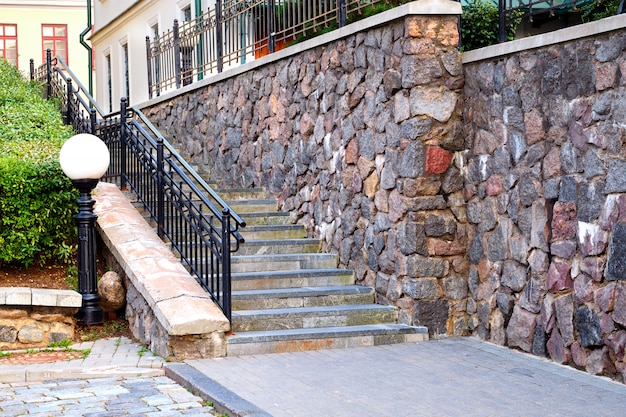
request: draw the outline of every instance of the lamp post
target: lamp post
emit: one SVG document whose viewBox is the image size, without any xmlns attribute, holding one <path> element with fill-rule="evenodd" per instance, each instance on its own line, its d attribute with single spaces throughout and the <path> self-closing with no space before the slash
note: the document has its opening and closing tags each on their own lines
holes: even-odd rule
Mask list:
<svg viewBox="0 0 626 417">
<path fill-rule="evenodd" d="M 71 180 L 74 186 L 78 189 L 80 196 L 78 200 L 78 213 L 75 217 L 78 228 L 78 291 L 82 296 L 82 305 L 76 316 L 78 323 L 85 325 L 103 324 L 103 311 L 100 305 L 100 299 L 97 288 L 96 263 L 96 246 L 95 223 L 97 217 L 93 210 L 95 201 L 91 197 L 91 192 L 108 168 L 110 156 L 107 146 L 97 137 L 90 134 L 78 134 L 67 140 L 61 148 L 59 159 L 62 170 Z"/>
</svg>

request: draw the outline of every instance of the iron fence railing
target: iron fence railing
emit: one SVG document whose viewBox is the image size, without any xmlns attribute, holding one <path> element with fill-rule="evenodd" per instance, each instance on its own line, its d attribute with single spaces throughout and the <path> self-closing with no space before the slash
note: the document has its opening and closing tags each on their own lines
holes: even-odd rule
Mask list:
<svg viewBox="0 0 626 417">
<path fill-rule="evenodd" d="M 149 98 L 156 96 L 167 90 L 176 89 L 202 79 L 208 74 L 221 72 L 225 69 L 242 64 L 282 49 L 290 44 L 326 31 L 344 26 L 375 7 L 382 5 L 396 5 L 409 0 L 216 0 L 216 7 L 187 22 L 181 23 L 175 20 L 172 28 L 154 39 L 146 38 Z"/>
<path fill-rule="evenodd" d="M 598 0 L 498 0 L 499 18 L 498 36 L 500 42 L 505 42 L 509 34 L 507 33 L 509 28 L 514 28 L 516 22 L 525 19 L 531 22 L 538 17 L 551 17 L 573 11 Z M 622 0 L 617 11 L 618 14 L 624 13 L 624 0 Z"/>
<path fill-rule="evenodd" d="M 60 57 L 52 58 L 48 52 L 46 63 L 35 69 L 31 59 L 31 79 L 44 84 L 46 97 L 59 97 L 66 124 L 72 125 L 77 133 L 91 133 L 101 138 L 108 146 L 111 156 L 110 168 L 102 179 L 119 184 L 122 189 L 129 189 L 133 191 L 156 226 L 160 237 L 167 240 L 190 272 L 220 306 L 230 321 L 231 317 L 231 281 L 230 258 L 244 240 L 239 231 L 246 224 L 197 173 L 160 134 L 137 107 L 127 108 L 126 100 L 122 99 L 120 111 L 106 115 Z"/>
</svg>

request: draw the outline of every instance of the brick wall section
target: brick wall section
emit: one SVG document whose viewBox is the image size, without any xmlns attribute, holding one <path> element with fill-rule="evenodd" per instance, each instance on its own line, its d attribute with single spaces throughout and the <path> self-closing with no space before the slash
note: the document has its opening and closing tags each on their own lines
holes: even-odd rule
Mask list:
<svg viewBox="0 0 626 417">
<path fill-rule="evenodd" d="M 622 30 L 465 65 L 464 110 L 465 134 L 467 146 L 464 197 L 467 201 L 469 280 L 470 295 L 467 305 L 470 331 L 484 339 L 550 358 L 597 374 L 618 375 L 625 371 L 624 355 L 626 348 L 626 186 L 626 124 L 626 32 Z"/>
<path fill-rule="evenodd" d="M 431 335 L 466 332 L 465 308 L 467 264 L 465 259 L 466 224 L 460 156 L 464 148 L 461 124 L 461 90 L 463 79 L 458 49 L 457 15 L 409 15 L 261 66 L 144 109 L 145 114 L 223 187 L 266 187 L 279 202 L 280 210 L 290 211 L 297 222 L 306 226 L 311 236 L 320 237 L 324 251 L 339 253 L 340 266 L 354 269 L 359 282 L 376 288 L 377 302 L 399 306 L 401 322 L 428 326 Z"/>
</svg>

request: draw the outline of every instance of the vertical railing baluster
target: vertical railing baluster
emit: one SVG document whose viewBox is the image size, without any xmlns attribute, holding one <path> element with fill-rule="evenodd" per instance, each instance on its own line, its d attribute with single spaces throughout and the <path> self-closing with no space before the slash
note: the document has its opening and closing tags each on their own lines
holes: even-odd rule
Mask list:
<svg viewBox="0 0 626 417">
<path fill-rule="evenodd" d="M 121 100 L 120 109 L 120 128 L 119 132 L 120 150 L 120 189 L 124 190 L 126 188 L 127 176 L 127 160 L 126 156 L 127 144 L 127 131 L 126 124 L 127 104 L 126 99 L 124 96 Z"/>
<path fill-rule="evenodd" d="M 90 108 L 89 112 L 90 118 L 90 133 L 94 135 L 98 134 L 97 133 L 96 130 L 97 120 L 96 111 L 94 108 Z"/>
<path fill-rule="evenodd" d="M 34 64 L 34 59 L 31 58 L 29 62 L 30 66 L 30 80 L 33 81 L 34 81 L 34 73 L 35 69 Z"/>
</svg>

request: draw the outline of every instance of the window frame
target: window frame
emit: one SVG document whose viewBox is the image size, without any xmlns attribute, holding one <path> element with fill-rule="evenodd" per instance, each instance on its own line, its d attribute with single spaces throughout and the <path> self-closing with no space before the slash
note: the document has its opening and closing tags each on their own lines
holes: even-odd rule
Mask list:
<svg viewBox="0 0 626 417">
<path fill-rule="evenodd" d="M 13 64 L 19 69 L 19 52 L 18 37 L 17 24 L 11 23 L 0 23 L 0 25 L 2 28 L 2 35 L 0 35 L 0 39 L 4 41 L 3 45 L 0 49 L 2 53 L 2 57 L 9 62 Z M 7 40 L 15 40 L 15 57 L 13 62 L 6 57 L 7 48 L 6 43 Z M 15 36 L 6 35 L 6 27 L 14 27 Z"/>
<path fill-rule="evenodd" d="M 47 48 L 45 46 L 45 41 L 52 41 L 55 49 L 51 49 L 52 55 L 54 57 L 58 54 L 56 48 L 56 42 L 62 39 L 65 43 L 65 53 L 62 57 L 67 65 L 70 65 L 69 60 L 68 24 L 50 23 L 41 23 L 41 36 L 42 58 L 42 62 L 45 62 L 46 58 L 46 52 Z M 45 28 L 52 28 L 54 33 L 56 33 L 56 28 L 60 28 L 61 26 L 64 30 L 65 35 L 62 37 L 54 35 L 50 36 L 45 36 L 44 33 Z"/>
</svg>

